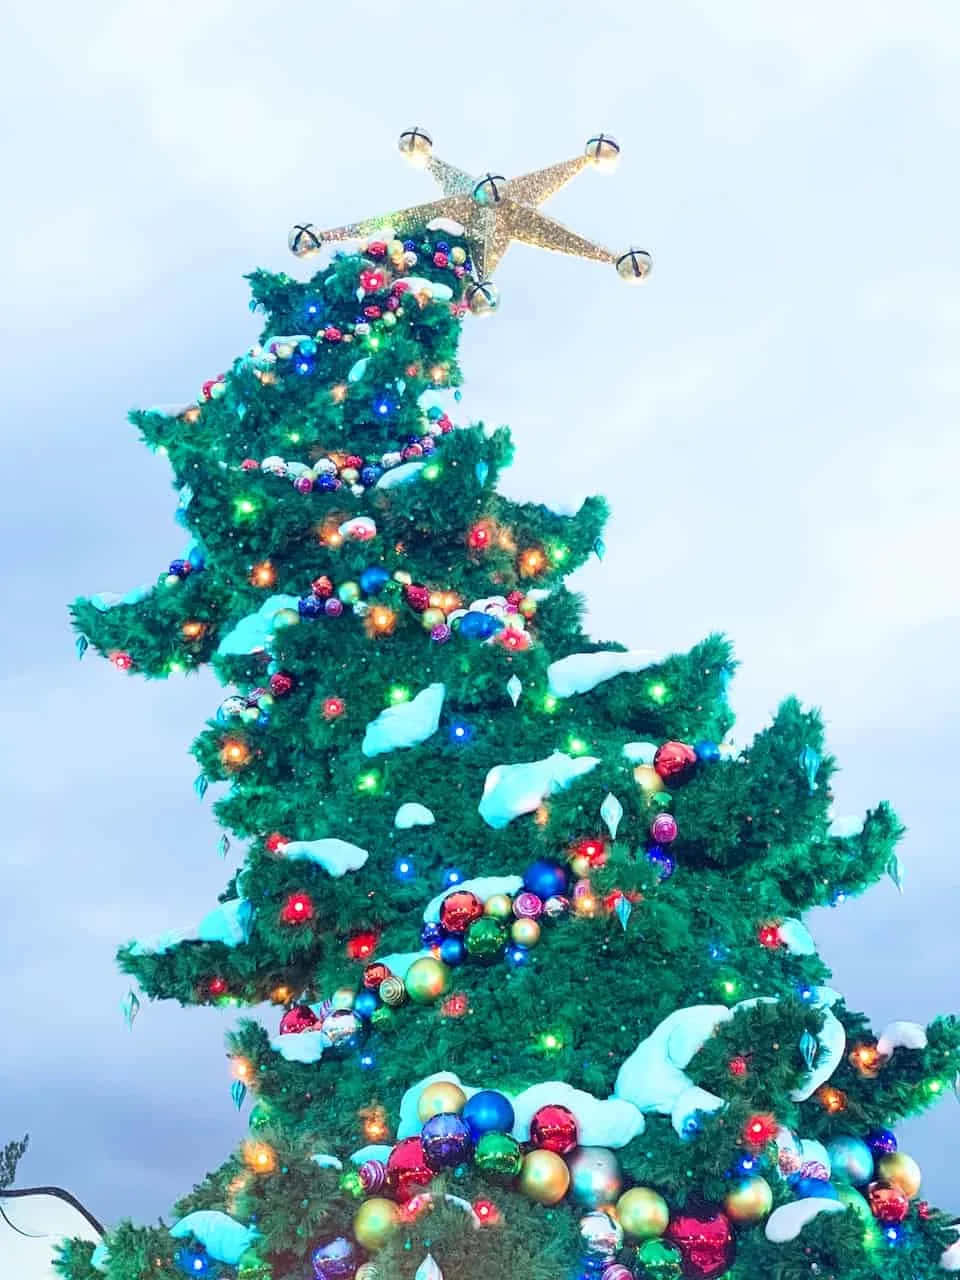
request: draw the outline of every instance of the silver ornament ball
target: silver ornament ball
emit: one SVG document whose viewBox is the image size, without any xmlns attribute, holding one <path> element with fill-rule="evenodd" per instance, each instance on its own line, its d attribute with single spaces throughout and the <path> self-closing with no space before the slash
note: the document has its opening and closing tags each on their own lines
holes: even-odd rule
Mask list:
<svg viewBox="0 0 960 1280">
<path fill-rule="evenodd" d="M 594 1257 L 610 1258 L 623 1246 L 624 1236 L 622 1227 L 608 1212 L 597 1210 L 587 1214 L 580 1220 L 579 1227 L 581 1238 L 588 1254 Z"/>
<path fill-rule="evenodd" d="M 618 256 L 615 263 L 617 272 L 621 279 L 631 284 L 639 284 L 646 278 L 652 267 L 652 256 L 645 250 L 634 247 L 630 247 Z"/>
<path fill-rule="evenodd" d="M 602 133 L 598 133 L 587 140 L 584 153 L 598 168 L 609 171 L 615 167 L 618 161 L 620 153 L 620 147 L 617 141 L 611 136 Z"/>
</svg>

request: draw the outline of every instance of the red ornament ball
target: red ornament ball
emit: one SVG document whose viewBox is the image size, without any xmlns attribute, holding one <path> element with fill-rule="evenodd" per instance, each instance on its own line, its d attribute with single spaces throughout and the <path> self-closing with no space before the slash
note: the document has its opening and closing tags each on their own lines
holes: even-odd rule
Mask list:
<svg viewBox="0 0 960 1280">
<path fill-rule="evenodd" d="M 248 472 L 254 471 L 259 469 L 259 463 L 256 459 L 250 458 L 245 458 L 241 463 L 241 470 Z"/>
<path fill-rule="evenodd" d="M 694 748 L 684 743 L 670 740 L 659 747 L 654 756 L 653 766 L 657 774 L 664 780 L 679 780 L 696 765 L 697 757 Z"/>
<path fill-rule="evenodd" d="M 333 584 L 330 578 L 325 574 L 314 579 L 311 585 L 313 594 L 320 598 L 327 598 L 333 593 Z"/>
<path fill-rule="evenodd" d="M 530 1128 L 530 1141 L 538 1148 L 548 1150 L 562 1156 L 571 1151 L 578 1143 L 578 1125 L 575 1115 L 566 1107 L 559 1104 L 549 1104 L 539 1108 L 532 1118 Z"/>
<path fill-rule="evenodd" d="M 880 1222 L 886 1224 L 897 1224 L 903 1222 L 909 1213 L 910 1205 L 909 1197 L 900 1188 L 881 1181 L 871 1182 L 867 1191 L 867 1199 L 874 1217 Z"/>
<path fill-rule="evenodd" d="M 779 947 L 781 942 L 779 926 L 772 924 L 764 924 L 757 929 L 757 938 L 761 945 L 769 949 L 775 949 Z"/>
<path fill-rule="evenodd" d="M 402 1140 L 394 1147 L 387 1162 L 387 1185 L 399 1203 L 405 1204 L 416 1194 L 419 1187 L 429 1185 L 435 1175 L 426 1162 L 420 1137 L 411 1137 Z"/>
<path fill-rule="evenodd" d="M 680 1249 L 684 1276 L 692 1280 L 712 1280 L 723 1275 L 733 1265 L 736 1249 L 735 1238 L 729 1219 L 717 1206 L 693 1205 L 671 1218 L 663 1238 Z"/>
<path fill-rule="evenodd" d="M 208 991 L 211 996 L 217 997 L 226 993 L 228 989 L 228 983 L 223 977 L 215 976 L 208 981 Z"/>
<path fill-rule="evenodd" d="M 364 291 L 368 293 L 373 293 L 384 287 L 385 282 L 385 277 L 383 271 L 376 269 L 366 269 L 360 272 L 359 278 L 359 282 Z"/>
<path fill-rule="evenodd" d="M 378 990 L 382 982 L 392 976 L 391 972 L 388 966 L 379 962 L 375 962 L 365 967 L 363 975 L 363 983 L 366 989 Z"/>
<path fill-rule="evenodd" d="M 447 932 L 461 934 L 465 932 L 471 923 L 481 918 L 484 913 L 483 902 L 471 891 L 459 890 L 448 895 L 441 905 L 440 922 Z"/>
<path fill-rule="evenodd" d="M 741 1077 L 747 1075 L 748 1065 L 745 1057 L 738 1055 L 731 1059 L 728 1064 L 728 1069 L 731 1075 L 737 1077 Z"/>
<path fill-rule="evenodd" d="M 343 337 L 341 330 L 334 326 L 327 326 L 323 331 L 323 336 L 325 340 L 332 342 L 339 342 Z"/>
<path fill-rule="evenodd" d="M 412 583 L 405 586 L 404 595 L 407 603 L 415 612 L 422 613 L 430 606 L 430 592 L 428 588 L 420 584 Z"/>
<path fill-rule="evenodd" d="M 269 681 L 270 692 L 277 697 L 283 697 L 290 693 L 294 686 L 295 681 L 293 676 L 286 672 L 277 672 L 270 676 Z"/>
<path fill-rule="evenodd" d="M 279 1035 L 298 1034 L 315 1029 L 319 1023 L 319 1018 L 307 1004 L 299 1004 L 284 1012 L 279 1025 Z"/>
<path fill-rule="evenodd" d="M 313 901 L 308 894 L 301 892 L 289 894 L 281 909 L 280 918 L 283 923 L 295 925 L 305 923 L 311 920 L 314 915 Z"/>
</svg>

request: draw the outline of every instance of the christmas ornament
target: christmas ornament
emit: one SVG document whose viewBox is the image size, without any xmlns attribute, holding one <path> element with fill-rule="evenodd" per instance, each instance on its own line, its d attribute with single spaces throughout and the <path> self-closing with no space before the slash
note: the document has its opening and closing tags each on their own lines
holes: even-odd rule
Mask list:
<svg viewBox="0 0 960 1280">
<path fill-rule="evenodd" d="M 866 1136 L 865 1141 L 875 1156 L 896 1152 L 899 1147 L 894 1133 L 888 1129 L 873 1129 Z"/>
<path fill-rule="evenodd" d="M 387 1185 L 399 1203 L 403 1204 L 416 1194 L 419 1187 L 428 1185 L 432 1180 L 434 1174 L 427 1162 L 420 1137 L 409 1137 L 400 1141 L 393 1149 L 387 1161 Z"/>
<path fill-rule="evenodd" d="M 355 1280 L 382 1280 L 379 1269 L 372 1262 L 366 1262 L 359 1267 L 355 1275 Z"/>
<path fill-rule="evenodd" d="M 573 1112 L 566 1107 L 558 1104 L 551 1104 L 539 1108 L 534 1114 L 530 1123 L 530 1141 L 535 1147 L 551 1151 L 564 1156 L 576 1147 L 578 1139 L 578 1124 Z"/>
<path fill-rule="evenodd" d="M 831 1175 L 834 1180 L 860 1186 L 870 1181 L 874 1173 L 874 1159 L 870 1147 L 864 1142 L 853 1136 L 842 1136 L 832 1140 L 827 1146 L 827 1151 L 830 1158 Z"/>
<path fill-rule="evenodd" d="M 634 1280 L 634 1273 L 627 1267 L 619 1263 L 611 1263 L 604 1268 L 600 1280 Z"/>
<path fill-rule="evenodd" d="M 622 1186 L 622 1176 L 619 1161 L 613 1151 L 603 1147 L 578 1147 L 566 1158 L 570 1174 L 570 1197 L 574 1204 L 591 1209 L 616 1201 Z"/>
<path fill-rule="evenodd" d="M 440 945 L 440 958 L 442 962 L 450 966 L 456 966 L 463 963 L 467 954 L 463 939 L 458 936 L 452 936 L 444 939 Z"/>
<path fill-rule="evenodd" d="M 405 988 L 411 1000 L 419 1004 L 433 1003 L 444 995 L 449 989 L 451 978 L 450 969 L 439 960 L 431 956 L 425 956 L 414 962 L 406 975 Z"/>
<path fill-rule="evenodd" d="M 507 1133 L 490 1131 L 483 1134 L 476 1143 L 474 1162 L 481 1171 L 490 1176 L 506 1178 L 513 1178 L 520 1172 L 523 1159 L 520 1144 Z"/>
<path fill-rule="evenodd" d="M 374 1251 L 378 1250 L 385 1244 L 401 1224 L 401 1210 L 395 1202 L 381 1197 L 373 1197 L 360 1205 L 353 1219 L 353 1234 L 360 1245 L 367 1250 Z"/>
<path fill-rule="evenodd" d="M 484 914 L 499 920 L 507 920 L 512 914 L 512 902 L 508 894 L 494 894 L 484 902 Z"/>
<path fill-rule="evenodd" d="M 809 1166 L 805 1164 L 801 1168 L 801 1175 L 792 1180 L 791 1185 L 795 1195 L 799 1198 L 828 1199 L 839 1199 L 837 1190 L 827 1178 L 802 1175 L 802 1170 Z M 819 1172 L 825 1172 L 822 1166 L 818 1166 Z"/>
<path fill-rule="evenodd" d="M 773 1195 L 769 1184 L 760 1176 L 748 1176 L 736 1182 L 724 1198 L 723 1207 L 731 1221 L 738 1224 L 750 1224 L 761 1220 L 769 1214 L 773 1205 Z"/>
<path fill-rule="evenodd" d="M 671 843 L 676 837 L 678 833 L 678 825 L 672 814 L 659 812 L 650 824 L 650 835 L 655 843 L 661 845 Z"/>
<path fill-rule="evenodd" d="M 332 1241 L 315 1249 L 311 1257 L 315 1280 L 352 1280 L 355 1274 L 357 1262 L 353 1245 L 344 1237 L 338 1237 Z"/>
<path fill-rule="evenodd" d="M 319 1018 L 308 1005 L 302 1004 L 295 1006 L 284 1013 L 279 1024 L 279 1035 L 298 1034 L 307 1031 L 319 1029 Z"/>
<path fill-rule="evenodd" d="M 676 782 L 680 781 L 696 767 L 697 755 L 693 747 L 678 741 L 668 741 L 661 745 L 654 756 L 653 768 L 662 780 Z"/>
<path fill-rule="evenodd" d="M 441 904 L 440 921 L 444 929 L 451 933 L 464 933 L 470 925 L 484 915 L 484 904 L 476 895 L 468 891 L 463 890 L 450 893 Z"/>
<path fill-rule="evenodd" d="M 512 902 L 512 912 L 518 918 L 524 918 L 535 919 L 543 913 L 543 903 L 540 897 L 528 891 L 521 891 Z"/>
<path fill-rule="evenodd" d="M 368 1195 L 377 1193 L 383 1188 L 386 1182 L 386 1165 L 380 1160 L 372 1159 L 363 1162 L 359 1168 L 358 1173 L 363 1189 Z"/>
<path fill-rule="evenodd" d="M 435 1081 L 424 1086 L 418 1100 L 417 1111 L 419 1120 L 423 1123 L 438 1114 L 459 1114 L 463 1109 L 467 1100 L 465 1092 L 456 1084 L 446 1081 Z"/>
<path fill-rule="evenodd" d="M 310 223 L 295 224 L 289 235 L 289 247 L 298 257 L 316 254 L 326 242 L 365 238 L 387 222 L 398 236 L 415 233 L 434 219 L 449 219 L 464 226 L 477 278 L 485 283 L 514 239 L 552 250 L 616 265 L 617 273 L 624 279 L 638 281 L 650 271 L 650 254 L 634 247 L 619 256 L 579 235 L 539 212 L 539 206 L 587 167 L 608 165 L 615 158 L 606 141 L 598 145 L 593 138 L 588 144 L 601 147 L 595 154 L 588 154 L 509 180 L 491 173 L 476 177 L 432 156 L 432 141 L 420 130 L 408 130 L 402 135 L 401 152 L 414 164 L 426 168 L 444 192 L 442 199 L 324 231 Z"/>
<path fill-rule="evenodd" d="M 683 1274 L 693 1280 L 711 1280 L 724 1274 L 733 1264 L 736 1249 L 734 1237 L 729 1220 L 716 1206 L 692 1205 L 672 1218 L 665 1234 L 665 1239 L 679 1248 L 683 1262 Z"/>
<path fill-rule="evenodd" d="M 465 936 L 466 951 L 472 959 L 487 962 L 494 960 L 502 954 L 507 940 L 507 931 L 499 921 L 489 916 L 483 916 L 470 924 Z"/>
<path fill-rule="evenodd" d="M 633 772 L 634 780 L 640 788 L 648 797 L 663 791 L 665 787 L 664 780 L 652 765 L 640 764 L 635 767 Z"/>
<path fill-rule="evenodd" d="M 514 920 L 510 932 L 512 941 L 519 946 L 531 948 L 538 944 L 541 934 L 541 929 L 539 924 L 536 920 L 528 918 Z"/>
<path fill-rule="evenodd" d="M 333 1048 L 345 1049 L 351 1047 L 360 1029 L 359 1017 L 350 1009 L 336 1009 L 325 1017 L 322 1021 L 320 1029 Z"/>
<path fill-rule="evenodd" d="M 669 1209 L 665 1200 L 654 1190 L 644 1187 L 634 1187 L 622 1194 L 616 1204 L 617 1217 L 625 1233 L 633 1239 L 644 1240 L 663 1235 L 669 1221 Z"/>
<path fill-rule="evenodd" d="M 637 1261 L 640 1266 L 640 1274 L 644 1280 L 675 1280 L 682 1275 L 683 1260 L 680 1250 L 676 1245 L 657 1239 L 645 1242 L 637 1252 Z"/>
<path fill-rule="evenodd" d="M 473 1139 L 468 1125 L 458 1114 L 442 1113 L 431 1116 L 424 1124 L 420 1137 L 425 1159 L 430 1168 L 437 1171 L 455 1166 L 466 1161 L 473 1149 Z"/>
<path fill-rule="evenodd" d="M 566 894 L 569 880 L 567 869 L 562 863 L 549 860 L 537 860 L 526 869 L 523 878 L 524 888 L 544 901 L 552 897 Z"/>
<path fill-rule="evenodd" d="M 489 279 L 477 282 L 472 282 L 468 285 L 464 295 L 465 301 L 471 313 L 478 316 L 490 315 L 498 308 L 500 299 L 498 289 Z"/>
<path fill-rule="evenodd" d="M 922 1178 L 920 1167 L 910 1156 L 902 1152 L 884 1154 L 876 1163 L 877 1179 L 900 1189 L 911 1200 L 917 1195 L 920 1189 Z"/>
<path fill-rule="evenodd" d="M 383 980 L 378 990 L 379 997 L 387 1007 L 397 1007 L 406 1000 L 407 989 L 403 981 L 395 976 L 391 976 Z"/>
<path fill-rule="evenodd" d="M 579 1227 L 580 1235 L 588 1257 L 610 1259 L 623 1245 L 624 1234 L 621 1225 L 610 1213 L 602 1211 L 594 1211 L 587 1214 L 580 1220 Z"/>
<path fill-rule="evenodd" d="M 867 1200 L 874 1217 L 880 1222 L 886 1224 L 896 1224 L 904 1221 L 909 1213 L 910 1205 L 910 1198 L 901 1188 L 879 1181 L 869 1183 L 867 1191 Z"/>
<path fill-rule="evenodd" d="M 515 1124 L 515 1117 L 513 1105 L 505 1095 L 495 1090 L 481 1090 L 470 1097 L 463 1107 L 461 1114 L 468 1125 L 475 1141 L 479 1140 L 481 1135 L 491 1132 L 509 1133 Z"/>
</svg>

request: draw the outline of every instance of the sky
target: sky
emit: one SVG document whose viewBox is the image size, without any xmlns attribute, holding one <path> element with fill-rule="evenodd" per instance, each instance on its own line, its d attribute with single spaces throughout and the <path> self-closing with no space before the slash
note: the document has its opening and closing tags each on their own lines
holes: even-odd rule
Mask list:
<svg viewBox="0 0 960 1280">
<path fill-rule="evenodd" d="M 430 128 L 439 155 L 464 168 L 516 174 L 578 154 L 591 132 L 613 132 L 624 151 L 615 177 L 585 173 L 545 210 L 616 250 L 635 242 L 653 252 L 654 272 L 641 290 L 624 287 L 611 268 L 514 246 L 498 272 L 502 310 L 464 329 L 465 414 L 514 427 L 518 458 L 504 485 L 511 496 L 555 503 L 602 491 L 613 507 L 605 558 L 578 572 L 594 635 L 662 653 L 687 648 L 713 629 L 732 635 L 742 666 L 731 692 L 744 742 L 789 692 L 825 709 L 830 746 L 840 759 L 836 811 L 848 815 L 888 797 L 906 822 L 904 896 L 886 881 L 859 900 L 809 920 L 838 987 L 878 1025 L 959 1008 L 957 910 L 958 534 L 960 275 L 957 240 L 960 25 L 954 1 L 771 3 L 767 0 L 594 0 L 588 7 L 507 1 L 275 6 L 219 0 L 142 5 L 54 0 L 10 9 L 0 59 L 1 161 L 8 194 L 0 210 L 5 481 L 0 511 L 6 624 L 0 632 L 3 725 L 0 1140 L 31 1131 L 20 1185 L 61 1184 L 104 1221 L 153 1219 L 225 1156 L 240 1134 L 221 1037 L 234 1016 L 147 1002 L 130 1032 L 118 1009 L 128 986 L 112 967 L 116 944 L 196 921 L 226 882 L 209 805 L 196 800 L 188 745 L 220 698 L 211 677 L 146 684 L 74 652 L 65 605 L 78 594 L 124 589 L 158 574 L 183 547 L 169 474 L 124 420 L 130 406 L 189 401 L 257 336 L 242 275 L 256 266 L 302 272 L 285 247 L 289 225 L 307 218 L 325 227 L 433 197 L 430 179 L 403 164 L 395 139 L 414 122 Z M 930 1198 L 960 1211 L 960 1107 L 950 1096 L 932 1116 L 905 1125 L 901 1144 L 921 1161 Z"/>
</svg>

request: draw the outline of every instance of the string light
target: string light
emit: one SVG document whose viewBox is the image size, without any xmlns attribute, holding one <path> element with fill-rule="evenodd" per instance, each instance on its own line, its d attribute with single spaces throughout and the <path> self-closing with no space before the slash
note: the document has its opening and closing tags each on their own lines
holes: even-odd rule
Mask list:
<svg viewBox="0 0 960 1280">
<path fill-rule="evenodd" d="M 559 1052 L 563 1047 L 563 1041 L 561 1036 L 555 1032 L 545 1032 L 540 1035 L 538 1043 L 541 1050 L 547 1053 L 552 1053 Z"/>
<path fill-rule="evenodd" d="M 272 1147 L 264 1142 L 248 1142 L 244 1144 L 243 1157 L 246 1164 L 253 1172 L 260 1174 L 268 1174 L 274 1172 L 277 1167 L 277 1158 L 276 1153 Z"/>
<path fill-rule="evenodd" d="M 445 887 L 450 887 L 459 883 L 463 878 L 462 874 L 457 868 L 448 868 L 444 874 L 444 883 Z"/>
<path fill-rule="evenodd" d="M 251 499 L 247 497 L 241 497 L 235 500 L 234 507 L 235 518 L 239 520 L 248 519 L 256 513 L 257 507 L 255 502 Z"/>
<path fill-rule="evenodd" d="M 376 949 L 380 936 L 374 932 L 365 932 L 354 936 L 347 942 L 346 951 L 348 957 L 354 960 L 366 960 L 373 954 Z"/>
<path fill-rule="evenodd" d="M 774 924 L 766 924 L 759 927 L 757 934 L 758 941 L 764 947 L 768 949 L 775 949 L 779 947 L 781 941 L 779 927 Z"/>
<path fill-rule="evenodd" d="M 289 986 L 283 985 L 279 985 L 270 992 L 270 998 L 273 1003 L 280 1005 L 286 1005 L 291 1001 L 293 994 L 292 990 Z"/>
<path fill-rule="evenodd" d="M 559 701 L 555 695 L 548 693 L 544 695 L 542 704 L 543 709 L 546 713 L 551 714 L 555 711 Z"/>
<path fill-rule="evenodd" d="M 830 1086 L 823 1086 L 818 1090 L 816 1095 L 821 1104 L 829 1114 L 838 1114 L 846 1109 L 847 1099 L 846 1095 L 840 1090 Z"/>
<path fill-rule="evenodd" d="M 486 523 L 478 523 L 471 527 L 467 536 L 467 541 L 470 548 L 476 550 L 485 550 L 490 546 L 493 536 L 491 526 Z"/>
<path fill-rule="evenodd" d="M 535 576 L 542 572 L 546 566 L 546 558 L 542 549 L 534 547 L 526 549 L 521 555 L 519 564 L 521 575 L 528 577 Z"/>
<path fill-rule="evenodd" d="M 207 627 L 206 623 L 196 620 L 189 620 L 184 622 L 181 628 L 181 633 L 184 639 L 193 640 L 200 638 L 205 634 Z"/>
<path fill-rule="evenodd" d="M 371 794 L 376 792 L 379 788 L 380 778 L 378 771 L 369 771 L 357 777 L 356 786 L 357 790 L 363 793 Z"/>
<path fill-rule="evenodd" d="M 109 659 L 112 665 L 118 670 L 125 672 L 130 671 L 133 666 L 133 658 L 129 653 L 122 651 L 116 651 L 111 653 Z"/>
<path fill-rule="evenodd" d="M 208 981 L 207 988 L 210 995 L 214 997 L 218 997 L 224 995 L 228 989 L 228 983 L 222 976 L 215 976 Z"/>
<path fill-rule="evenodd" d="M 366 616 L 369 631 L 373 634 L 383 636 L 391 634 L 396 626 L 396 616 L 394 611 L 384 606 L 375 606 Z"/>
<path fill-rule="evenodd" d="M 342 403 L 346 398 L 348 389 L 345 384 L 336 384 L 330 390 L 330 396 L 334 403 Z"/>
<path fill-rule="evenodd" d="M 273 586 L 276 580 L 276 572 L 270 561 L 263 561 L 253 566 L 250 572 L 249 579 L 252 586 L 263 588 L 268 588 Z"/>
<path fill-rule="evenodd" d="M 408 881 L 415 878 L 415 870 L 414 865 L 411 859 L 405 857 L 397 860 L 394 866 L 394 874 L 397 879 L 401 881 Z"/>
<path fill-rule="evenodd" d="M 371 1142 L 381 1142 L 389 1136 L 386 1111 L 382 1106 L 376 1104 L 360 1110 L 359 1115 L 362 1121 L 364 1136 Z"/>
<path fill-rule="evenodd" d="M 345 703 L 342 698 L 335 696 L 329 696 L 323 700 L 323 714 L 325 719 L 332 720 L 343 714 L 345 710 Z"/>
<path fill-rule="evenodd" d="M 661 704 L 666 700 L 667 694 L 667 686 L 661 682 L 656 682 L 648 686 L 648 694 L 652 701 Z"/>
<path fill-rule="evenodd" d="M 475 732 L 473 726 L 462 721 L 453 721 L 449 728 L 449 735 L 450 739 L 454 744 L 461 745 L 465 745 L 472 741 Z"/>
<path fill-rule="evenodd" d="M 252 1065 L 248 1059 L 241 1057 L 235 1057 L 232 1062 L 234 1078 L 245 1083 L 250 1080 L 253 1073 L 253 1069 Z"/>
<path fill-rule="evenodd" d="M 477 1219 L 481 1225 L 492 1225 L 500 1220 L 500 1215 L 495 1205 L 489 1200 L 481 1199 L 474 1202 L 472 1208 Z"/>
<path fill-rule="evenodd" d="M 568 739 L 567 746 L 568 752 L 572 755 L 579 755 L 584 753 L 587 749 L 587 743 L 582 739 L 576 736 L 572 736 Z"/>
<path fill-rule="evenodd" d="M 461 993 L 457 993 L 447 998 L 443 1003 L 440 1010 L 442 1017 L 461 1018 L 469 1012 L 469 1006 L 467 997 Z"/>
<path fill-rule="evenodd" d="M 246 743 L 241 739 L 230 739 L 224 740 L 220 752 L 221 762 L 229 769 L 239 769 L 247 765 L 251 758 L 251 753 Z"/>
<path fill-rule="evenodd" d="M 280 913 L 280 917 L 283 922 L 289 924 L 299 924 L 309 922 L 314 916 L 314 909 L 313 902 L 309 895 L 303 892 L 295 892 L 287 896 Z"/>
<path fill-rule="evenodd" d="M 441 466 L 437 463 L 433 462 L 426 465 L 423 469 L 421 474 L 423 478 L 429 481 L 437 480 L 441 473 Z"/>
<path fill-rule="evenodd" d="M 882 1064 L 880 1054 L 875 1045 L 863 1044 L 857 1044 L 848 1056 L 848 1060 L 863 1078 L 875 1078 L 879 1073 L 879 1069 Z"/>
</svg>

